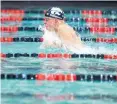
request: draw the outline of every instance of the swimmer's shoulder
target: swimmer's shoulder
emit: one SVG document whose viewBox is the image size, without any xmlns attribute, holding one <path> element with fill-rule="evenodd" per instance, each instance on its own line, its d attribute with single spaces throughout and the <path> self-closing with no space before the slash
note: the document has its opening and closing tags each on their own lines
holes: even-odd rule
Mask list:
<svg viewBox="0 0 117 104">
<path fill-rule="evenodd" d="M 62 35 L 63 34 L 66 36 L 70 36 L 74 35 L 74 37 L 77 33 L 72 27 L 65 23 L 66 24 L 61 24 L 63 25 L 59 26 L 58 30 L 58 34 Z"/>
<path fill-rule="evenodd" d="M 61 32 L 71 33 L 75 32 L 73 28 L 67 24 L 65 24 L 67 23 L 63 24 L 58 27 L 58 31 Z"/>
<path fill-rule="evenodd" d="M 66 23 L 64 24 L 63 24 L 58 27 L 60 31 L 61 30 L 65 30 L 66 29 L 73 30 L 73 28 Z"/>
</svg>

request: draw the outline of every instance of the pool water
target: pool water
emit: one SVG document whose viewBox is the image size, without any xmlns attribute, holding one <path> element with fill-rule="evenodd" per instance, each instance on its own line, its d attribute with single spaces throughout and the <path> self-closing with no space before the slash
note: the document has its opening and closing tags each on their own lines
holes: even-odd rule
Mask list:
<svg viewBox="0 0 117 104">
<path fill-rule="evenodd" d="M 75 81 L 71 82 L 67 81 L 49 81 L 27 80 L 12 80 L 4 79 L 6 80 L 1 80 L 1 103 L 4 104 L 59 104 L 112 104 L 116 104 L 117 102 L 117 92 L 116 94 L 117 87 L 117 83 L 112 81 L 108 82 L 97 82 L 89 81 L 91 82 L 85 81 Z M 2 60 L 1 63 L 1 73 L 10 74 L 8 73 L 21 74 L 27 74 L 50 73 L 57 73 L 72 74 L 70 73 L 77 74 L 103 74 L 116 75 L 117 73 L 117 60 L 92 59 L 88 58 L 80 59 L 47 59 L 33 58 L 19 57 L 17 58 L 7 58 Z M 1 43 L 2 47 L 1 48 L 1 52 L 6 54 L 9 53 L 30 53 L 28 54 L 35 53 L 64 53 L 66 52 L 62 49 L 55 49 L 51 48 L 43 49 L 39 49 L 39 47 L 41 43 L 37 42 L 13 42 L 9 43 L 7 42 L 5 43 Z M 87 48 L 87 51 L 83 53 L 104 54 L 113 54 L 117 55 L 117 44 L 115 43 L 101 43 L 87 42 L 83 42 Z M 20 31 L 16 33 L 8 33 L 2 32 L 1 36 L 8 37 L 6 36 L 15 37 L 40 37 L 44 34 L 42 32 L 38 31 L 33 32 L 29 31 Z M 117 38 L 117 32 L 113 35 L 107 35 L 103 34 L 101 35 L 95 34 L 94 36 L 91 32 L 87 33 L 84 31 L 79 31 L 79 33 L 82 37 L 95 38 L 100 37 L 113 38 Z M 20 26 L 27 27 L 25 26 L 32 27 L 38 27 L 39 25 L 43 25 L 43 21 L 23 21 L 17 25 L 20 27 Z M 68 24 L 72 26 L 83 27 L 87 26 L 88 25 L 84 22 L 85 23 L 79 22 L 80 23 L 75 22 L 71 22 L 67 21 Z M 80 14 L 75 14 L 69 13 L 71 14 L 66 14 L 66 18 L 70 18 L 77 17 L 83 18 L 84 17 Z M 30 14 L 25 14 L 24 17 L 44 17 L 44 15 L 42 14 L 34 14 L 28 13 Z M 113 18 L 113 17 L 113 15 L 103 15 L 103 17 L 109 18 Z M 109 26 L 117 26 L 117 24 L 113 23 L 109 23 Z M 39 10 L 41 9 L 37 8 L 33 10 Z M 67 10 L 71 10 L 67 8 L 66 8 L 63 9 Z M 114 17 L 115 18 L 117 18 L 117 13 Z M 13 24 L 13 22 L 9 23 L 6 25 L 10 24 Z M 76 8 L 72 8 L 72 9 L 76 9 Z M 1 24 L 4 25 L 6 24 Z"/>
</svg>

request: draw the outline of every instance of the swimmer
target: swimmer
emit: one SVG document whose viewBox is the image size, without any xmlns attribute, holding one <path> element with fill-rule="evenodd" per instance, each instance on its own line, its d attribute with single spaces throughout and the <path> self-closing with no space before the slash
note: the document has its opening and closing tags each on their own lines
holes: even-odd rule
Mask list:
<svg viewBox="0 0 117 104">
<path fill-rule="evenodd" d="M 44 39 L 43 43 L 41 44 L 41 48 L 51 47 L 64 48 L 66 50 L 72 51 L 75 50 L 79 50 L 83 48 L 83 45 L 80 38 L 79 34 L 76 33 L 73 28 L 66 23 L 64 19 L 65 19 L 64 14 L 64 13 L 60 8 L 56 7 L 51 7 L 53 8 L 48 9 L 45 14 L 44 22 L 45 28 L 43 29 L 44 31 L 43 39 Z"/>
</svg>

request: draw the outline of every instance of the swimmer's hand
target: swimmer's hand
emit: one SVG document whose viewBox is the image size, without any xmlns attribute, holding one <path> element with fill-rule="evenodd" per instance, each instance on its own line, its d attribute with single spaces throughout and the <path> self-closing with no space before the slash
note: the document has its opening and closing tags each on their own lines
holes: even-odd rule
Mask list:
<svg viewBox="0 0 117 104">
<path fill-rule="evenodd" d="M 43 25 L 39 25 L 38 27 L 38 31 L 42 31 L 43 33 L 44 29 L 42 26 Z"/>
</svg>

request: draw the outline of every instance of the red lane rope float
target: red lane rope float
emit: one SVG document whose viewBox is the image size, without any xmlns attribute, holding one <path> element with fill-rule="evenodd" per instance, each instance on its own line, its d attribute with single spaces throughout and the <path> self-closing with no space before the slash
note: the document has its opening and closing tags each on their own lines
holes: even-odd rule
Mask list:
<svg viewBox="0 0 117 104">
<path fill-rule="evenodd" d="M 18 27 L 17 26 L 13 26 L 3 27 L 3 25 L 0 29 L 0 31 L 5 32 L 17 32 L 18 31 Z"/>
<path fill-rule="evenodd" d="M 8 17 L 2 17 L 0 18 L 2 22 L 7 21 L 16 21 L 21 22 L 23 19 L 23 17 L 19 17 L 18 15 L 18 17 L 10 16 Z"/>
<path fill-rule="evenodd" d="M 4 79 L 6 79 L 11 80 L 9 79 L 16 80 L 16 79 L 19 80 L 17 79 L 22 80 L 31 80 L 46 81 L 72 81 L 70 82 L 79 81 L 117 81 L 117 75 L 106 75 L 100 74 L 102 75 L 94 74 L 89 75 L 91 74 L 59 74 L 61 73 L 55 74 L 45 74 L 41 73 L 37 74 L 14 74 L 12 73 L 8 74 L 2 73 L 1 76 L 2 81 Z"/>
<path fill-rule="evenodd" d="M 98 34 L 114 34 L 115 32 L 115 27 L 90 27 L 90 32 Z"/>
<path fill-rule="evenodd" d="M 68 75 L 60 74 L 36 74 L 35 78 L 36 76 L 36 80 L 49 80 L 52 81 L 50 80 L 61 81 L 76 81 L 76 75 L 72 74 L 66 74 Z"/>
<path fill-rule="evenodd" d="M 21 22 L 24 16 L 24 10 L 12 9 L 9 9 L 5 10 L 1 10 L 1 13 L 6 14 L 8 15 L 6 16 L 3 17 L 3 16 L 0 18 L 1 22 L 12 21 L 16 21 Z"/>
<path fill-rule="evenodd" d="M 109 19 L 108 21 L 108 18 L 87 18 L 85 19 L 87 23 L 91 22 L 102 23 L 108 23 Z"/>
<path fill-rule="evenodd" d="M 81 12 L 83 16 L 89 17 L 91 16 L 98 17 L 96 16 L 101 17 L 102 17 L 103 12 L 100 10 L 82 10 L 82 12 Z"/>
<path fill-rule="evenodd" d="M 52 59 L 57 58 L 85 58 L 83 59 L 87 58 L 102 59 L 110 59 L 113 60 L 111 59 L 117 60 L 117 54 L 113 55 L 109 54 L 74 54 L 62 53 L 64 54 L 60 53 L 48 53 L 50 54 L 42 53 L 38 53 L 40 54 L 36 53 L 29 54 L 27 53 L 9 53 L 5 54 L 1 53 L 1 57 L 12 58 L 12 57 L 16 58 L 21 57 L 33 57 L 42 59 L 43 58 L 54 58 Z"/>
<path fill-rule="evenodd" d="M 0 53 L 0 58 L 6 58 L 6 54 Z"/>
<path fill-rule="evenodd" d="M 103 25 L 103 27 L 108 25 L 108 22 L 111 20 L 107 18 L 86 18 L 85 20 L 88 26 L 90 27 L 94 26 L 92 27 L 102 27 Z"/>
<path fill-rule="evenodd" d="M 111 39 L 107 38 L 108 39 L 104 38 L 96 38 L 96 42 L 100 42 L 113 43 L 117 43 L 117 38 L 109 38 Z"/>
<path fill-rule="evenodd" d="M 24 10 L 14 9 L 3 9 L 2 8 L 1 13 L 5 13 L 10 14 L 8 13 L 17 14 L 24 14 Z"/>
<path fill-rule="evenodd" d="M 45 40 L 43 38 L 35 37 L 36 38 L 28 37 L 13 37 L 15 38 L 9 37 L 0 37 L 0 42 L 42 42 Z M 100 42 L 113 43 L 117 43 L 117 38 L 93 38 L 81 37 L 81 40 L 85 42 L 89 41 L 87 42 L 91 41 L 89 42 L 95 42 L 99 43 Z"/>
<path fill-rule="evenodd" d="M 117 59 L 117 55 L 104 55 L 104 59 Z"/>
<path fill-rule="evenodd" d="M 13 38 L 9 37 L 1 37 L 0 40 L 0 42 L 13 42 Z"/>
</svg>

